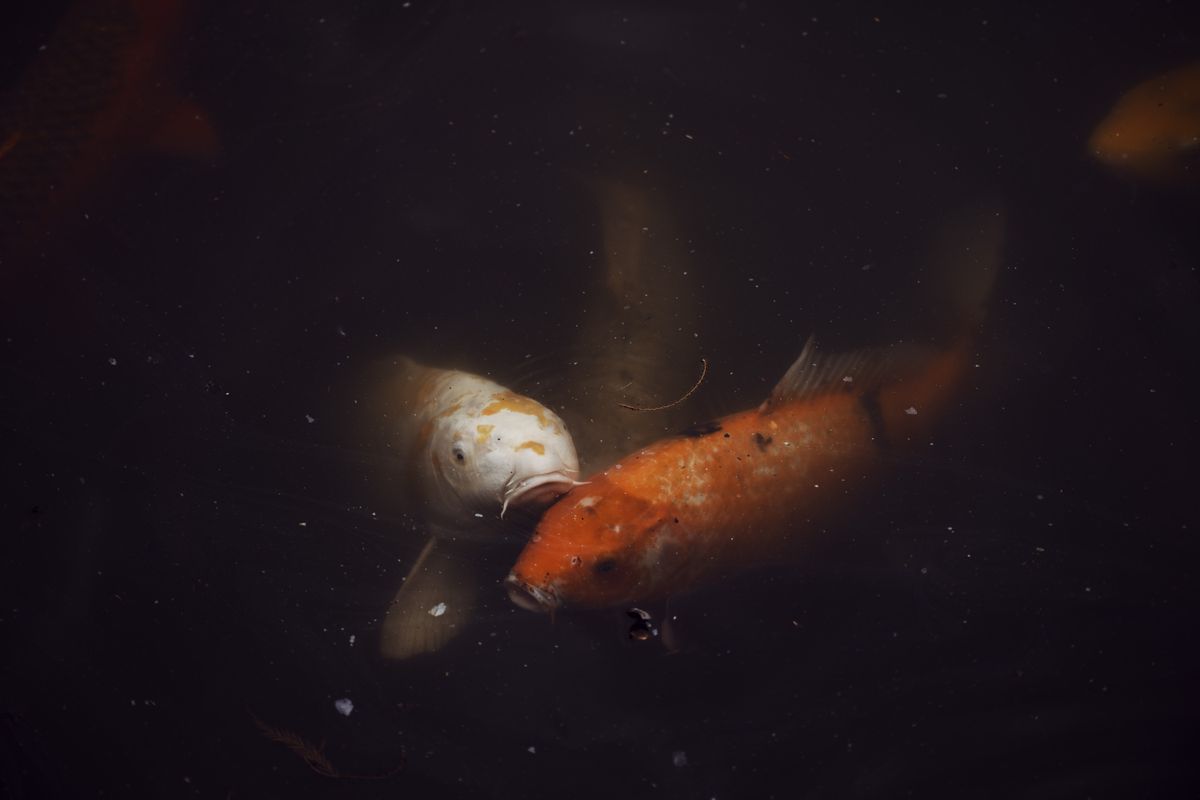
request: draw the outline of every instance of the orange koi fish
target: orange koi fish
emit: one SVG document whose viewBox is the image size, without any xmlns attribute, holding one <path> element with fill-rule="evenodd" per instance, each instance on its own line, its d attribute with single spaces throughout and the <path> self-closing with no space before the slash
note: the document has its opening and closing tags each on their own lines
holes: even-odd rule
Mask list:
<svg viewBox="0 0 1200 800">
<path fill-rule="evenodd" d="M 1200 63 L 1195 63 L 1166 73 L 1139 84 L 1124 94 L 1090 137 L 1088 147 L 1095 157 L 1112 167 L 1135 176 L 1155 180 L 1178 180 L 1190 173 L 1194 179 L 1200 172 Z"/>
<path fill-rule="evenodd" d="M 923 440 L 967 368 L 967 342 L 934 356 L 900 348 L 826 358 L 818 357 L 812 339 L 763 405 L 641 449 L 567 494 L 548 510 L 506 580 L 510 598 L 525 609 L 548 611 L 560 607 L 605 608 L 674 595 L 751 566 L 778 560 L 802 544 L 806 529 L 820 528 L 871 499 L 885 449 Z"/>
</svg>

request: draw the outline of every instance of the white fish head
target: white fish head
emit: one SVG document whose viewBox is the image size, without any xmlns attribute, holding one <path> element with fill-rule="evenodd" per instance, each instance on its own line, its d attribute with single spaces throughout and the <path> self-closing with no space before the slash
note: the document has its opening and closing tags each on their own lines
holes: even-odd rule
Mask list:
<svg viewBox="0 0 1200 800">
<path fill-rule="evenodd" d="M 463 512 L 503 515 L 509 508 L 541 509 L 578 483 L 579 466 L 574 444 L 561 419 L 552 411 L 531 398 L 517 394 L 478 377 L 479 386 L 435 417 L 428 445 L 432 479 L 436 485 L 432 493 L 440 502 L 443 511 L 453 516 Z"/>
</svg>

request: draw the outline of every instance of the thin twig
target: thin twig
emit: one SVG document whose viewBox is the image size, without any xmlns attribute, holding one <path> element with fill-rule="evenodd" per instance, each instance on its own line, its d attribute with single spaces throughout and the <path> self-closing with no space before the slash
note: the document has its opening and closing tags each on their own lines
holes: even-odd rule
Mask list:
<svg viewBox="0 0 1200 800">
<path fill-rule="evenodd" d="M 339 772 L 323 753 L 323 745 L 313 745 L 294 732 L 269 726 L 252 713 L 251 714 L 257 727 L 268 740 L 284 745 L 303 760 L 313 772 L 324 777 L 360 780 L 377 780 L 392 777 L 405 766 L 405 760 L 402 756 L 399 764 L 388 772 L 376 775 L 365 775 L 347 774 Z"/>
<path fill-rule="evenodd" d="M 701 358 L 702 369 L 699 377 L 693 386 L 683 395 L 675 401 L 663 405 L 652 407 L 643 407 L 620 403 L 617 405 L 628 410 L 640 412 L 651 412 L 665 410 L 680 404 L 686 400 L 699 388 L 706 376 L 707 372 L 707 359 Z"/>
</svg>

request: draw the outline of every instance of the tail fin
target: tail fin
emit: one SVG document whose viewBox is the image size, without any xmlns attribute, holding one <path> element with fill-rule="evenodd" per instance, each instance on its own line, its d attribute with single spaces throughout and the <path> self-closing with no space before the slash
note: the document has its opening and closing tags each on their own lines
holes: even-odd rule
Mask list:
<svg viewBox="0 0 1200 800">
<path fill-rule="evenodd" d="M 955 396 L 971 366 L 976 338 L 987 311 L 994 285 L 1001 267 L 1004 232 L 1004 211 L 999 201 L 985 200 L 959 209 L 946 220 L 933 241 L 928 261 L 933 276 L 928 297 L 927 318 L 937 321 L 936 339 L 947 344 L 929 357 L 917 373 L 882 387 L 878 393 L 879 408 L 885 428 L 897 443 L 926 435 L 932 423 L 940 418 Z"/>
</svg>

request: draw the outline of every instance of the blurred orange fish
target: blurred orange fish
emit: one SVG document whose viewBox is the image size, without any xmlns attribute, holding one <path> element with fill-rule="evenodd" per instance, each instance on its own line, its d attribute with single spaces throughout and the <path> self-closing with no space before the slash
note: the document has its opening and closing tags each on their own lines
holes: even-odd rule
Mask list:
<svg viewBox="0 0 1200 800">
<path fill-rule="evenodd" d="M 47 44 L 31 62 L 21 80 L 6 92 L 0 107 L 0 245 L 12 245 L 11 238 L 29 239 L 43 235 L 50 221 L 102 178 L 125 151 L 147 146 L 189 155 L 207 155 L 216 151 L 216 139 L 208 120 L 199 109 L 170 92 L 163 84 L 183 22 L 183 4 L 177 0 L 81 0 L 67 11 Z"/>
<path fill-rule="evenodd" d="M 1091 135 L 1087 146 L 1095 157 L 1116 169 L 1136 177 L 1157 181 L 1193 180 L 1200 176 L 1200 63 L 1195 63 L 1166 73 L 1138 85 L 1125 93 Z"/>
</svg>

